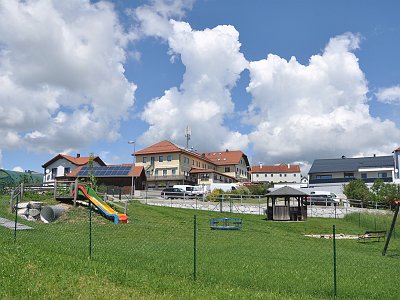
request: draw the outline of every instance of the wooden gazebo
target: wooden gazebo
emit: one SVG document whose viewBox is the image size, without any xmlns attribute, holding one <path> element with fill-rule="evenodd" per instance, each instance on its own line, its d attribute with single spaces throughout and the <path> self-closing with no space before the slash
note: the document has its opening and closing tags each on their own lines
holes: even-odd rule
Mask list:
<svg viewBox="0 0 400 300">
<path fill-rule="evenodd" d="M 307 194 L 297 189 L 287 186 L 278 189 L 267 194 L 267 208 L 266 212 L 268 220 L 291 221 L 303 221 L 307 219 L 307 209 L 306 200 Z M 291 202 L 295 202 L 291 205 Z"/>
</svg>

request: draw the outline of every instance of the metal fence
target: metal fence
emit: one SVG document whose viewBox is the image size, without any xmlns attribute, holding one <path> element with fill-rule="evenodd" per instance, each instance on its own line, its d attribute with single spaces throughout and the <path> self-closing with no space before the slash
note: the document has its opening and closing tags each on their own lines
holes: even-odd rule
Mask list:
<svg viewBox="0 0 400 300">
<path fill-rule="evenodd" d="M 64 205 L 64 211 L 50 224 L 44 224 L 39 221 L 28 222 L 16 214 L 4 212 L 5 205 L 1 207 L 0 213 L 12 219 L 14 226 L 11 230 L 0 227 L 0 239 L 4 244 L 13 243 L 39 260 L 50 261 L 50 258 L 41 255 L 53 256 L 67 266 L 82 264 L 89 259 L 104 266 L 104 274 L 114 274 L 114 269 L 124 273 L 115 275 L 128 283 L 138 279 L 139 274 L 152 274 L 168 281 L 178 277 L 199 281 L 203 284 L 244 290 L 253 289 L 256 295 L 262 295 L 270 290 L 279 291 L 275 298 L 294 298 L 300 294 L 304 298 L 326 299 L 337 295 L 343 298 L 390 298 L 395 288 L 390 287 L 395 281 L 394 273 L 385 269 L 387 262 L 381 259 L 382 241 L 362 241 L 357 238 L 368 230 L 387 230 L 390 226 L 392 211 L 366 208 L 351 200 L 349 205 L 325 206 L 309 206 L 309 217 L 319 217 L 317 210 L 335 211 L 333 216 L 326 213 L 330 219 L 352 213 L 349 220 L 330 220 L 326 222 L 308 220 L 304 222 L 274 222 L 265 220 L 266 198 L 262 196 L 225 195 L 216 201 L 206 201 L 206 197 L 163 198 L 157 190 L 151 197 L 149 193 L 139 201 L 131 202 L 128 210 L 129 224 L 116 225 L 99 214 L 94 206 L 80 206 Z M 394 233 L 395 246 L 389 248 L 393 257 L 400 252 L 399 244 L 396 240 L 397 224 Z M 362 290 L 367 284 L 376 286 L 373 293 L 367 295 Z M 28 225 L 34 230 L 18 228 L 17 223 Z M 354 251 L 366 253 L 354 260 Z M 353 275 L 374 269 L 374 274 Z M 395 257 L 391 264 L 400 266 Z M 209 298 L 222 298 L 217 294 Z"/>
</svg>

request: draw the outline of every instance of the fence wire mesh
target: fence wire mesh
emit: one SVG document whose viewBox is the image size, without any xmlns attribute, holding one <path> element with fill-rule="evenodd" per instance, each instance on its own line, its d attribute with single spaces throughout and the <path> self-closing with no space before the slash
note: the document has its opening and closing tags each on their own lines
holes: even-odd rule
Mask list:
<svg viewBox="0 0 400 300">
<path fill-rule="evenodd" d="M 233 292 L 243 297 L 287 299 L 291 298 L 324 299 L 334 297 L 334 255 L 337 261 L 337 293 L 341 298 L 368 299 L 396 299 L 397 293 L 395 276 L 400 265 L 400 240 L 397 235 L 400 225 L 396 223 L 386 257 L 381 255 L 393 217 L 393 211 L 350 206 L 334 206 L 308 207 L 307 221 L 277 222 L 266 220 L 267 200 L 261 196 L 235 196 L 208 202 L 204 197 L 175 199 L 166 199 L 157 193 L 136 201 L 130 202 L 128 206 L 129 223 L 117 225 L 102 216 L 95 207 L 81 205 L 63 204 L 64 211 L 54 222 L 47 224 L 37 221 L 27 221 L 18 216 L 17 222 L 31 226 L 33 230 L 14 230 L 0 226 L 3 259 L 0 263 L 5 270 L 11 265 L 22 269 L 14 274 L 26 279 L 37 271 L 30 270 L 37 268 L 52 269 L 45 264 L 53 264 L 62 269 L 56 272 L 56 276 L 73 276 L 73 270 L 80 270 L 82 265 L 90 269 L 98 265 L 94 270 L 123 284 L 126 288 L 157 281 L 159 289 L 180 288 L 174 282 L 194 280 L 204 286 L 215 287 L 209 293 L 210 298 L 221 298 Z M 13 220 L 14 214 L 9 211 L 8 198 L 3 196 L 0 216 Z M 387 231 L 384 238 L 358 239 L 369 231 Z M 212 219 L 229 220 L 214 223 L 222 228 L 212 228 Z M 23 257 L 24 263 L 19 260 L 7 263 L 7 258 Z M 227 221 L 240 219 L 240 226 Z M 0 298 L 11 295 L 0 292 Z M 333 247 L 334 239 L 336 244 L 336 251 Z M 333 224 L 336 229 L 333 237 Z M 3 276 L 0 281 L 7 282 Z"/>
</svg>

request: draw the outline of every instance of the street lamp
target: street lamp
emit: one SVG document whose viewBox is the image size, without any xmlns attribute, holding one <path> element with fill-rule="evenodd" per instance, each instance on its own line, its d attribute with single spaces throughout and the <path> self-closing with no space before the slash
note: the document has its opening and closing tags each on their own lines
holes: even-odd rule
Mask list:
<svg viewBox="0 0 400 300">
<path fill-rule="evenodd" d="M 133 199 L 134 191 L 135 188 L 134 183 L 134 177 L 135 161 L 135 141 L 128 141 L 128 144 L 133 144 L 134 150 L 133 155 L 132 153 L 133 158 L 132 160 L 133 162 L 132 167 L 133 165 L 132 170 L 132 176 L 131 187 L 131 191 L 130 196 L 131 200 Z"/>
</svg>

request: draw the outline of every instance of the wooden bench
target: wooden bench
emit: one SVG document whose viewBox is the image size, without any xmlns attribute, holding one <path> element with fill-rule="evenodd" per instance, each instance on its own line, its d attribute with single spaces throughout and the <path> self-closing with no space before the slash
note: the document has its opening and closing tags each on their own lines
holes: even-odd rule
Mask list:
<svg viewBox="0 0 400 300">
<path fill-rule="evenodd" d="M 367 240 L 372 240 L 376 239 L 377 241 L 384 240 L 385 240 L 386 232 L 386 230 L 368 230 L 364 232 L 366 233 L 360 234 L 358 236 L 358 241 L 362 241 L 364 242 Z"/>
</svg>

